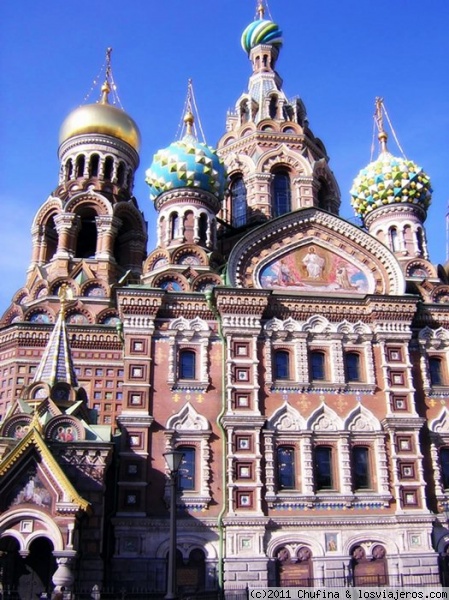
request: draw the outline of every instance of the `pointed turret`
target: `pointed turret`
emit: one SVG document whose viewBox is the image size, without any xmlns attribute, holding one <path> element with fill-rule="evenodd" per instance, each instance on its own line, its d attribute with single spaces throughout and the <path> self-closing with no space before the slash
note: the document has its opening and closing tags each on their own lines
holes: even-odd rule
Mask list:
<svg viewBox="0 0 449 600">
<path fill-rule="evenodd" d="M 68 299 L 68 287 L 63 284 L 60 289 L 58 294 L 61 302 L 59 314 L 54 328 L 51 334 L 46 348 L 34 376 L 33 383 L 38 382 L 45 382 L 52 388 L 56 383 L 61 382 L 67 383 L 72 387 L 78 387 L 78 384 L 72 359 L 65 320 L 66 307 Z"/>
<path fill-rule="evenodd" d="M 231 226 L 223 234 L 234 236 L 237 229 L 259 223 L 295 210 L 314 206 L 338 214 L 340 203 L 339 189 L 334 177 L 328 166 L 328 158 L 324 145 L 313 134 L 309 127 L 304 103 L 297 97 L 289 100 L 282 88 L 283 82 L 275 67 L 283 42 L 282 32 L 275 22 L 265 17 L 265 4 L 258 0 L 255 20 L 246 27 L 241 38 L 242 47 L 251 60 L 252 72 L 248 84 L 248 91 L 242 94 L 237 101 L 234 111 L 227 114 L 226 132 L 219 142 L 219 154 L 223 157 L 230 179 L 230 193 L 219 217 Z"/>
</svg>

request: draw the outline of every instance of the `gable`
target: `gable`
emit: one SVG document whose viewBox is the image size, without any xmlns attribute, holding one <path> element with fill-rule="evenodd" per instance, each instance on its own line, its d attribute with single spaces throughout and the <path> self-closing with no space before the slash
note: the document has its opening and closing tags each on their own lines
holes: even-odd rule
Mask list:
<svg viewBox="0 0 449 600">
<path fill-rule="evenodd" d="M 334 215 L 315 208 L 306 208 L 284 215 L 251 231 L 236 244 L 231 253 L 228 265 L 228 279 L 234 287 L 258 288 L 319 294 L 355 295 L 376 294 L 400 295 L 404 293 L 405 281 L 403 273 L 396 259 L 389 249 L 365 231 Z"/>
</svg>

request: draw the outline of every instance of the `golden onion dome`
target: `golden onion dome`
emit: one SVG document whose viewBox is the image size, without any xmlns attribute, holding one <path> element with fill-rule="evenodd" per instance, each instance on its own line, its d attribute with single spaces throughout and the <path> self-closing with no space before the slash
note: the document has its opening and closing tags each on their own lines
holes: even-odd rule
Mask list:
<svg viewBox="0 0 449 600">
<path fill-rule="evenodd" d="M 68 139 L 77 135 L 90 134 L 101 134 L 111 136 L 119 139 L 127 143 L 137 151 L 139 151 L 141 139 L 138 127 L 134 120 L 123 110 L 108 103 L 109 84 L 105 83 L 102 89 L 102 97 L 99 103 L 82 105 L 70 113 L 64 121 L 61 127 L 59 137 L 60 145 Z"/>
</svg>

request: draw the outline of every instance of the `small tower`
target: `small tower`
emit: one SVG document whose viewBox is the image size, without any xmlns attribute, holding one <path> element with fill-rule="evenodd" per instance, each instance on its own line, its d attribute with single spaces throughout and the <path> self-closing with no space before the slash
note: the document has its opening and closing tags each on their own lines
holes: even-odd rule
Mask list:
<svg viewBox="0 0 449 600">
<path fill-rule="evenodd" d="M 424 223 L 431 200 L 432 191 L 428 175 L 412 161 L 405 158 L 394 157 L 387 149 L 388 136 L 384 128 L 385 107 L 382 98 L 376 98 L 375 121 L 377 126 L 380 149 L 378 158 L 360 171 L 353 184 L 351 191 L 351 203 L 356 213 L 370 233 L 382 241 L 402 261 L 408 261 L 412 258 L 428 258 L 427 244 Z"/>
<path fill-rule="evenodd" d="M 301 208 L 317 207 L 338 214 L 340 198 L 338 186 L 328 164 L 328 158 L 324 145 L 310 130 L 304 104 L 298 97 L 289 100 L 282 89 L 283 81 L 275 68 L 283 42 L 282 32 L 277 24 L 265 18 L 264 2 L 258 1 L 255 20 L 246 27 L 241 38 L 241 44 L 251 63 L 252 71 L 248 84 L 248 90 L 239 97 L 233 111 L 228 113 L 226 124 L 226 132 L 219 141 L 218 150 L 225 163 L 229 177 L 229 193 L 226 197 L 220 217 L 229 226 L 223 232 L 231 248 L 235 238 L 243 229 Z"/>
<path fill-rule="evenodd" d="M 107 285 L 114 283 L 128 271 L 139 274 L 145 253 L 146 237 L 146 225 L 132 195 L 134 175 L 139 163 L 140 132 L 134 120 L 121 108 L 110 103 L 110 96 L 117 93 L 110 62 L 111 51 L 109 47 L 106 57 L 105 77 L 99 102 L 82 105 L 70 113 L 61 126 L 59 151 L 60 169 L 58 187 L 37 212 L 32 228 L 32 259 L 29 269 L 30 279 L 35 268 L 43 269 L 48 280 L 69 276 L 80 261 L 88 261 L 91 269 L 100 280 Z"/>
<path fill-rule="evenodd" d="M 146 173 L 146 181 L 150 188 L 150 196 L 158 213 L 157 226 L 157 248 L 148 258 L 145 264 L 143 278 L 145 282 L 157 287 L 164 287 L 171 290 L 192 289 L 185 277 L 186 267 L 194 268 L 195 273 L 188 276 L 190 280 L 205 271 L 209 271 L 216 261 L 217 231 L 216 216 L 221 206 L 226 178 L 223 164 L 214 149 L 197 139 L 194 112 L 198 115 L 191 81 L 189 81 L 183 121 L 182 138 L 156 153 L 151 166 Z M 155 272 L 160 273 L 170 269 L 171 275 L 167 278 L 155 277 Z M 194 286 L 195 291 L 203 290 Z"/>
</svg>

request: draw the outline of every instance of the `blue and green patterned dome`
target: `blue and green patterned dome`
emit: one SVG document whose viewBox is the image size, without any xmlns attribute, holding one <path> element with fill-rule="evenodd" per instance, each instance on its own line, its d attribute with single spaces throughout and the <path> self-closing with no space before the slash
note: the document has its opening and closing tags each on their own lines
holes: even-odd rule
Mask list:
<svg viewBox="0 0 449 600">
<path fill-rule="evenodd" d="M 152 165 L 146 172 L 146 182 L 150 188 L 150 199 L 155 200 L 161 193 L 175 189 L 190 187 L 200 189 L 211 193 L 218 197 L 222 195 L 224 191 L 226 176 L 224 165 L 213 148 L 197 141 L 194 136 L 187 134 L 182 140 L 172 143 L 166 148 L 158 151 L 154 156 Z"/>
<path fill-rule="evenodd" d="M 430 204 L 432 191 L 429 177 L 423 170 L 412 161 L 402 158 L 398 158 L 385 151 L 380 154 L 379 158 L 360 171 L 353 183 L 353 187 L 350 191 L 352 205 L 357 215 L 362 218 L 377 208 L 398 203 L 405 203 L 419 205 L 426 211 Z"/>
<path fill-rule="evenodd" d="M 252 49 L 258 45 L 262 44 L 275 46 L 279 48 L 283 43 L 282 33 L 277 24 L 269 20 L 263 19 L 257 19 L 247 26 L 242 35 L 241 42 L 243 49 L 249 54 Z"/>
</svg>

